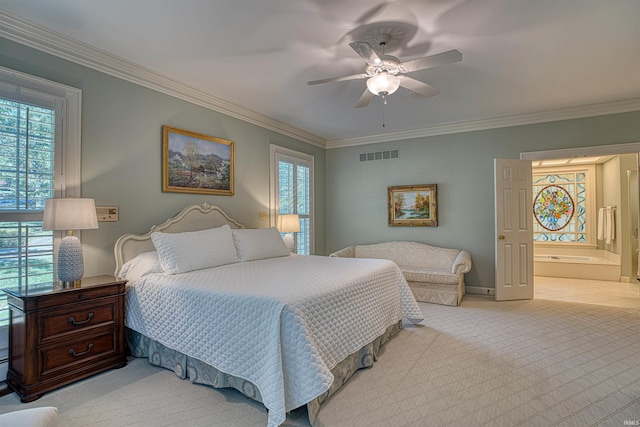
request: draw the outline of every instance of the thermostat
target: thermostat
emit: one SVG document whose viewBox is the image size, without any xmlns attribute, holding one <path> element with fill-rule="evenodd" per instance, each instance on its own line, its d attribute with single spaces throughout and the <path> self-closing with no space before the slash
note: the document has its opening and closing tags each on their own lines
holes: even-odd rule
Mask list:
<svg viewBox="0 0 640 427">
<path fill-rule="evenodd" d="M 118 207 L 112 206 L 96 206 L 96 212 L 98 221 L 103 222 L 114 222 L 118 221 Z"/>
</svg>

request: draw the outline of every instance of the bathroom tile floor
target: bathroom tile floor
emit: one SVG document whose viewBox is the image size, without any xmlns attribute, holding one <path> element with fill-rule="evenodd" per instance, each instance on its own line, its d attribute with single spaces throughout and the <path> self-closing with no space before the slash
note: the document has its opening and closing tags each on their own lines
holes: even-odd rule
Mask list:
<svg viewBox="0 0 640 427">
<path fill-rule="evenodd" d="M 634 279 L 633 283 L 627 283 L 607 281 L 535 276 L 534 281 L 534 299 L 539 299 L 592 304 L 628 308 L 640 308 L 640 282 Z"/>
</svg>

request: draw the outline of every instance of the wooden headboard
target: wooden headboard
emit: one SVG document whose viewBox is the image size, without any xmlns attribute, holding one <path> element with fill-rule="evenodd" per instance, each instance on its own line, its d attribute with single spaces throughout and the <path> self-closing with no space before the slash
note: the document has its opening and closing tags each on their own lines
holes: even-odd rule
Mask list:
<svg viewBox="0 0 640 427">
<path fill-rule="evenodd" d="M 246 228 L 243 224 L 229 217 L 221 208 L 205 203 L 201 205 L 192 205 L 185 208 L 175 216 L 168 219 L 161 224 L 152 226 L 149 232 L 141 235 L 131 234 L 126 234 L 120 237 L 115 243 L 114 252 L 116 264 L 115 275 L 117 276 L 123 264 L 138 255 L 145 252 L 154 251 L 155 248 L 151 240 L 151 233 L 158 232 L 175 233 L 208 229 L 222 226 L 227 224 L 232 228 Z"/>
</svg>

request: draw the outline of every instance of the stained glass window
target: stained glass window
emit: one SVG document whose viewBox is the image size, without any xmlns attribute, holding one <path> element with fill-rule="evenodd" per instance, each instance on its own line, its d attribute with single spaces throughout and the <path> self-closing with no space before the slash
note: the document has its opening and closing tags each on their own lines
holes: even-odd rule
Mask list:
<svg viewBox="0 0 640 427">
<path fill-rule="evenodd" d="M 564 229 L 570 222 L 573 217 L 574 211 L 574 205 L 573 200 L 569 194 L 568 189 L 560 185 L 549 185 L 539 191 L 534 200 L 534 219 L 545 229 L 551 231 L 556 231 Z"/>
<path fill-rule="evenodd" d="M 582 243 L 587 243 L 586 186 L 586 173 L 582 171 L 569 172 L 536 174 L 534 171 L 533 180 L 533 189 L 534 199 L 533 204 L 534 218 L 534 242 L 543 242 Z"/>
</svg>

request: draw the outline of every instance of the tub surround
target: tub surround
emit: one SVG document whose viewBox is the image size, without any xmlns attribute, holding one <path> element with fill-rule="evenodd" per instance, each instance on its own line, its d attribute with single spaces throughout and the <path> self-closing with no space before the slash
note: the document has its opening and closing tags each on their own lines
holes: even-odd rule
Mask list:
<svg viewBox="0 0 640 427">
<path fill-rule="evenodd" d="M 589 249 L 555 248 L 536 248 L 534 254 L 534 274 L 537 276 L 542 276 L 572 278 L 598 280 L 615 281 L 621 281 L 621 268 L 620 255 L 604 250 Z"/>
</svg>

